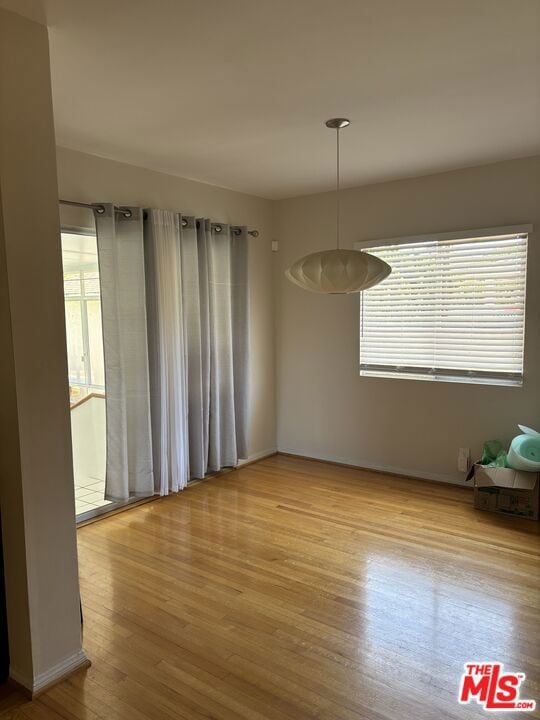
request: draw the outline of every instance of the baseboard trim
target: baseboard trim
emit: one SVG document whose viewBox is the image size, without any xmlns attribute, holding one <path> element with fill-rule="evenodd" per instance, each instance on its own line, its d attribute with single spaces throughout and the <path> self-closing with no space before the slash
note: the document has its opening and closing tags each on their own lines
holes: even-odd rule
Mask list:
<svg viewBox="0 0 540 720">
<path fill-rule="evenodd" d="M 239 460 L 237 465 L 234 467 L 226 467 L 214 472 L 210 473 L 203 478 L 190 480 L 188 484 L 188 488 L 198 484 L 210 481 L 219 477 L 245 468 L 245 467 L 258 462 L 264 459 L 278 454 L 277 448 L 271 449 L 252 454 L 246 459 Z"/>
<path fill-rule="evenodd" d="M 32 679 L 28 678 L 21 674 L 13 667 L 10 670 L 10 683 L 16 687 L 26 695 L 33 699 L 77 671 L 86 668 L 90 667 L 91 663 L 82 649 L 78 652 L 62 661 L 51 668 Z"/>
<path fill-rule="evenodd" d="M 259 461 L 277 454 L 278 452 L 277 448 L 273 448 L 264 450 L 257 453 L 251 454 L 247 459 L 239 461 L 236 470 Z"/>
<path fill-rule="evenodd" d="M 298 451 L 286 448 L 288 449 L 278 449 L 278 454 L 294 458 L 310 460 L 343 467 L 399 477 L 409 479 L 426 481 L 449 485 L 471 488 L 471 484 L 467 483 L 465 479 L 461 480 L 457 479 L 450 475 L 432 473 L 412 472 L 407 469 L 390 466 L 368 465 L 369 464 L 359 465 L 347 460 L 336 459 L 325 456 L 317 456 L 307 455 Z"/>
</svg>

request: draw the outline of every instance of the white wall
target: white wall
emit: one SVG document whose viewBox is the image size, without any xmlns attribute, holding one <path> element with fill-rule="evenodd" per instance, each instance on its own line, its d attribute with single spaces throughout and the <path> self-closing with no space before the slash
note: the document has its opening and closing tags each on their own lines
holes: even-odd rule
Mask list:
<svg viewBox="0 0 540 720">
<path fill-rule="evenodd" d="M 91 478 L 105 482 L 106 466 L 106 409 L 105 398 L 94 396 L 71 409 L 71 426 L 74 472 L 75 480 L 85 484 L 89 483 Z"/>
<path fill-rule="evenodd" d="M 250 377 L 250 416 L 248 446 L 251 458 L 273 452 L 276 446 L 274 320 L 271 241 L 272 203 L 256 197 L 62 148 L 57 148 L 59 194 L 61 198 L 86 202 L 104 202 L 175 210 L 227 223 L 247 225 L 260 231 L 260 237 L 249 239 L 249 252 L 250 352 L 251 356 Z M 62 221 L 63 225 L 87 225 L 92 221 L 90 213 L 84 213 L 62 208 Z"/>
<path fill-rule="evenodd" d="M 46 28 L 0 8 L 0 348 L 0 498 L 2 517 L 10 654 L 10 675 L 31 690 L 36 690 L 86 660 L 81 650 L 81 639 L 73 477 L 71 453 L 65 331 L 54 135 Z"/>
<path fill-rule="evenodd" d="M 275 208 L 275 236 L 281 244 L 276 263 L 277 331 L 278 447 L 284 451 L 443 480 L 461 482 L 464 476 L 456 471 L 457 448 L 470 446 L 474 459 L 479 456 L 483 439 L 499 438 L 508 442 L 517 432 L 517 422 L 540 428 L 540 158 L 536 157 L 389 183 L 344 190 L 342 200 L 342 226 L 343 246 L 352 248 L 354 241 L 533 222 L 536 230 L 529 243 L 524 387 L 518 388 L 358 377 L 359 330 L 359 301 L 357 296 L 319 296 L 302 290 L 287 281 L 282 272 L 295 260 L 308 253 L 332 247 L 335 236 L 335 198 L 331 192 L 277 202 Z"/>
</svg>

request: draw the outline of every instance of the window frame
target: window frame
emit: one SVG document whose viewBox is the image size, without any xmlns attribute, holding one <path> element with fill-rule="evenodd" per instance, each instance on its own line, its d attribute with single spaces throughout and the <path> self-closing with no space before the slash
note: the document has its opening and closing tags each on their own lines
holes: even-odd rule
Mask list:
<svg viewBox="0 0 540 720">
<path fill-rule="evenodd" d="M 68 370 L 68 381 L 70 386 L 83 388 L 89 392 L 94 392 L 103 393 L 107 391 L 105 385 L 97 385 L 92 382 L 93 378 L 91 367 L 90 353 L 89 352 L 90 346 L 88 330 L 87 301 L 97 299 L 101 302 L 101 290 L 98 296 L 86 296 L 84 289 L 84 282 L 83 273 L 79 271 L 79 278 L 80 286 L 82 291 L 79 295 L 71 296 L 67 299 L 78 302 L 81 315 L 83 346 L 88 351 L 85 355 L 84 365 L 85 369 L 85 383 L 73 381 L 69 378 L 69 367 Z M 62 234 L 78 235 L 96 238 L 97 242 L 97 236 L 95 228 L 73 225 L 61 224 L 60 229 L 60 245 L 62 253 Z M 66 296 L 64 295 L 64 304 L 66 301 Z M 64 285 L 62 285 L 62 291 L 64 292 Z M 62 267 L 62 277 L 64 275 Z"/>
<path fill-rule="evenodd" d="M 499 373 L 480 370 L 454 370 L 446 368 L 432 368 L 428 369 L 415 367 L 377 364 L 372 365 L 361 362 L 361 350 L 363 299 L 363 292 L 360 293 L 359 311 L 358 320 L 359 336 L 358 359 L 360 376 L 404 380 L 416 380 L 475 384 L 489 386 L 523 387 L 525 376 L 525 332 L 527 303 L 528 245 L 533 235 L 534 229 L 533 224 L 521 224 L 517 225 L 424 234 L 420 235 L 365 240 L 354 242 L 354 250 L 367 251 L 371 248 L 391 245 L 458 240 L 469 240 L 509 235 L 527 235 L 527 260 L 525 276 L 525 292 L 523 316 L 523 361 L 521 373 Z"/>
<path fill-rule="evenodd" d="M 88 302 L 95 301 L 101 302 L 101 294 L 97 295 L 86 295 L 86 280 L 84 276 L 84 271 L 79 271 L 79 280 L 81 291 L 78 295 L 65 296 L 65 302 L 78 302 L 81 318 L 84 365 L 86 382 L 82 383 L 70 380 L 70 384 L 89 388 L 93 390 L 104 391 L 106 386 L 94 383 L 94 374 L 92 366 L 88 313 Z"/>
</svg>

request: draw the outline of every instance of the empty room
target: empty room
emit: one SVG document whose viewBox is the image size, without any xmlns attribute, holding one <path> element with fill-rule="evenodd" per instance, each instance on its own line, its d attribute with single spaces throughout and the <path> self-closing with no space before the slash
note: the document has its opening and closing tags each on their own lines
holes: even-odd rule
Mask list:
<svg viewBox="0 0 540 720">
<path fill-rule="evenodd" d="M 526 0 L 0 0 L 0 720 L 464 720 L 540 717 L 540 1 Z"/>
</svg>

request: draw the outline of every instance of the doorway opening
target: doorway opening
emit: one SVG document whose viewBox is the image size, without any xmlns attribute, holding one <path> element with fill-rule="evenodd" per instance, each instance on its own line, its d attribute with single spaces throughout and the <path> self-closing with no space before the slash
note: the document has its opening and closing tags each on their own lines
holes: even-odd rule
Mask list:
<svg viewBox="0 0 540 720">
<path fill-rule="evenodd" d="M 111 503 L 105 499 L 106 443 L 105 378 L 99 270 L 96 235 L 88 232 L 77 233 L 71 231 L 61 233 L 62 249 L 70 408 L 74 473 L 76 514 L 78 521 L 85 520 L 110 509 Z"/>
</svg>

